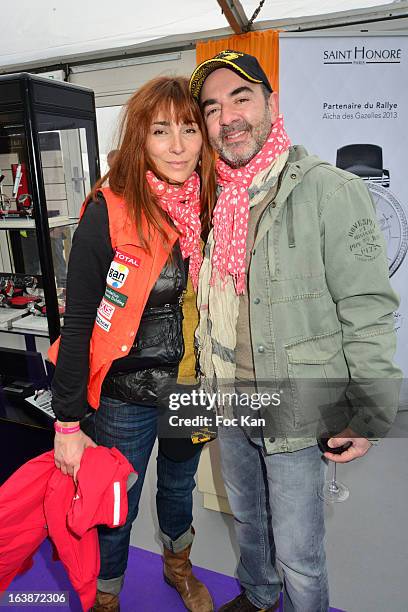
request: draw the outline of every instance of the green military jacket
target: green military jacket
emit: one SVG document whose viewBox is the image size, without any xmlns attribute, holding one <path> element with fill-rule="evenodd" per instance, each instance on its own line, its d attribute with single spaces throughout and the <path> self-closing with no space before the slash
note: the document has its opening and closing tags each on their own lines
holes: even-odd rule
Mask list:
<svg viewBox="0 0 408 612">
<path fill-rule="evenodd" d="M 248 272 L 248 285 L 252 346 L 257 381 L 270 381 L 282 386 L 282 404 L 273 414 L 285 435 L 264 435 L 265 450 L 269 453 L 294 451 L 316 443 L 315 427 L 322 426 L 322 406 L 326 409 L 340 401 L 343 392 L 347 397 L 348 422 L 340 423 L 369 438 L 384 435 L 394 420 L 398 405 L 400 370 L 392 363 L 396 345 L 393 314 L 398 306 L 398 299 L 390 285 L 384 240 L 376 220 L 375 209 L 367 189 L 361 179 L 307 154 L 303 147 L 295 146 L 290 149 L 288 161 L 283 171 L 277 193 L 260 218 Z M 314 402 L 308 383 L 312 379 L 319 382 L 318 401 Z M 345 383 L 332 386 L 333 379 Z"/>
</svg>

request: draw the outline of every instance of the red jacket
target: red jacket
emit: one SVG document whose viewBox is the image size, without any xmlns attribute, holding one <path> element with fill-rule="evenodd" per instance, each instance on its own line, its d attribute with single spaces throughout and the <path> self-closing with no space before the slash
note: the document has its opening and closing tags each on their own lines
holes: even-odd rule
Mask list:
<svg viewBox="0 0 408 612">
<path fill-rule="evenodd" d="M 53 451 L 45 453 L 23 465 L 0 487 L 0 592 L 6 589 L 17 574 L 32 566 L 32 557 L 44 539 L 50 537 L 74 588 L 79 596 L 84 610 L 91 608 L 96 597 L 96 583 L 100 567 L 100 555 L 96 525 L 103 524 L 112 527 L 124 525 L 128 511 L 127 496 L 127 482 L 130 473 L 135 471 L 118 449 L 99 446 L 85 449 L 75 485 L 72 477 L 65 475 L 55 467 Z"/>
<path fill-rule="evenodd" d="M 133 345 L 143 311 L 150 293 L 169 255 L 169 251 L 164 245 L 160 233 L 153 227 L 147 228 L 146 222 L 143 223 L 145 234 L 150 231 L 149 245 L 151 252 L 147 253 L 140 245 L 135 225 L 130 222 L 125 201 L 106 187 L 101 190 L 107 205 L 111 243 L 115 253 L 106 280 L 106 289 L 98 309 L 90 343 L 90 366 L 88 384 L 88 402 L 96 410 L 99 406 L 102 383 L 114 360 L 127 355 Z M 167 225 L 166 232 L 170 250 L 178 237 L 177 231 Z M 51 361 L 56 364 L 60 338 L 49 348 L 48 355 Z"/>
</svg>

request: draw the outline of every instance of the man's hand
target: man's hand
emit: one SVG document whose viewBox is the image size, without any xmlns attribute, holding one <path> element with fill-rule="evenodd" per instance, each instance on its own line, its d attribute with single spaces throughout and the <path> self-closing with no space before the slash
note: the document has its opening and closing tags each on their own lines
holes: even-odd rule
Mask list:
<svg viewBox="0 0 408 612">
<path fill-rule="evenodd" d="M 344 452 L 338 455 L 325 451 L 324 456 L 331 461 L 339 463 L 344 463 L 349 462 L 366 454 L 372 445 L 370 441 L 365 438 L 360 437 L 349 428 L 347 428 L 335 436 L 329 439 L 328 446 L 332 448 L 336 448 L 345 444 L 351 441 L 351 446 Z"/>
<path fill-rule="evenodd" d="M 54 440 L 54 459 L 56 467 L 62 471 L 62 473 L 73 476 L 75 482 L 84 450 L 88 447 L 96 447 L 95 442 L 80 430 L 79 432 L 68 434 L 61 434 L 56 432 Z"/>
</svg>

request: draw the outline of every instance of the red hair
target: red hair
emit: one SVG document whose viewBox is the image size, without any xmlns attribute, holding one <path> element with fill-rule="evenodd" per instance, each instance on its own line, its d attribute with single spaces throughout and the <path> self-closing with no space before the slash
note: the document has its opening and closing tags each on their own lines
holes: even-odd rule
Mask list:
<svg viewBox="0 0 408 612">
<path fill-rule="evenodd" d="M 146 179 L 146 171 L 151 170 L 160 178 L 166 180 L 166 177 L 161 176 L 147 154 L 145 144 L 151 124 L 157 115 L 162 112 L 177 123 L 197 123 L 202 134 L 203 142 L 199 166 L 197 170 L 201 180 L 201 212 L 203 233 L 208 232 L 210 217 L 215 198 L 215 157 L 210 145 L 202 116 L 198 104 L 191 96 L 186 77 L 158 77 L 144 84 L 128 101 L 120 128 L 120 145 L 111 168 L 94 186 L 90 197 L 96 199 L 98 190 L 108 179 L 110 187 L 114 193 L 124 198 L 131 218 L 135 224 L 142 247 L 149 251 L 148 237 L 143 234 L 142 218 L 145 217 L 149 226 L 155 226 L 167 243 L 166 216 L 152 192 Z"/>
</svg>

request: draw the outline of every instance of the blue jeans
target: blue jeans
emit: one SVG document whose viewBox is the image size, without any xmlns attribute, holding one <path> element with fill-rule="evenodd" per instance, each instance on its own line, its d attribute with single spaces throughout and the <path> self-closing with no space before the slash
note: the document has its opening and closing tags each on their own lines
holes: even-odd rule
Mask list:
<svg viewBox="0 0 408 612">
<path fill-rule="evenodd" d="M 126 523 L 118 528 L 108 528 L 102 526 L 98 527 L 101 558 L 101 568 L 97 586 L 101 591 L 118 594 L 122 586 L 125 571 L 127 566 L 131 527 L 138 513 L 139 502 L 148 463 L 156 437 L 158 413 L 158 408 L 125 403 L 119 400 L 102 397 L 99 409 L 82 424 L 84 431 L 99 445 L 118 448 L 138 472 L 138 479 L 128 492 L 128 515 Z M 195 487 L 194 477 L 197 469 L 200 456 L 199 451 L 190 460 L 177 462 L 169 459 L 159 451 L 157 461 L 157 492 L 156 501 L 161 541 L 176 553 L 191 544 L 193 537 L 191 529 L 192 517 L 192 493 Z"/>
<path fill-rule="evenodd" d="M 220 442 L 223 474 L 229 501 L 235 520 L 235 528 L 240 548 L 240 558 L 237 575 L 248 599 L 259 608 L 270 607 L 276 601 L 283 585 L 285 612 L 327 612 L 329 606 L 327 573 L 324 546 L 324 504 L 318 494 L 322 488 L 325 476 L 325 466 L 320 450 L 315 446 L 294 452 L 265 455 L 260 446 L 249 440 L 239 428 L 234 427 L 232 431 L 220 426 L 218 433 Z M 277 562 L 280 567 L 283 583 L 276 569 Z"/>
</svg>

